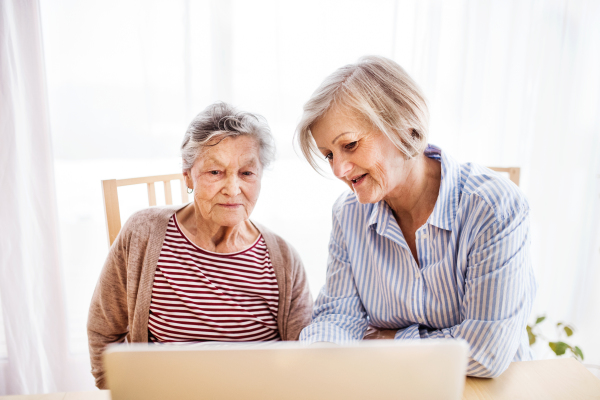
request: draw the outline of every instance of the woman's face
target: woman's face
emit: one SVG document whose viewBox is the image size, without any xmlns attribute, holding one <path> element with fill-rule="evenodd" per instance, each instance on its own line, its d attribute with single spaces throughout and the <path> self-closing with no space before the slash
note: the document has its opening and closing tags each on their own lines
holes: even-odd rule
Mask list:
<svg viewBox="0 0 600 400">
<path fill-rule="evenodd" d="M 328 161 L 335 176 L 346 183 L 355 193 L 360 203 L 376 203 L 389 197 L 393 191 L 401 187 L 408 172 L 409 167 L 403 155 L 387 137 L 368 122 L 363 120 L 340 108 L 332 108 L 311 127 L 313 137 L 320 151 Z"/>
<path fill-rule="evenodd" d="M 205 147 L 202 153 L 198 157 L 190 170 L 184 173 L 187 186 L 194 189 L 194 197 L 195 209 L 199 212 L 202 219 L 212 222 L 220 226 L 227 226 L 231 227 L 249 219 L 260 193 L 262 172 L 259 156 L 259 146 L 255 139 L 246 136 L 239 136 L 235 138 L 229 137 L 222 140 L 216 145 Z"/>
</svg>

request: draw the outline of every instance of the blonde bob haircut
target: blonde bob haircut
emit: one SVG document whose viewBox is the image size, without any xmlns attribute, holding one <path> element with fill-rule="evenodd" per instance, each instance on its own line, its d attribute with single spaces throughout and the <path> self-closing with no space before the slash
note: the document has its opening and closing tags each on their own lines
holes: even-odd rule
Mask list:
<svg viewBox="0 0 600 400">
<path fill-rule="evenodd" d="M 389 59 L 379 56 L 363 56 L 355 63 L 340 68 L 327 77 L 304 105 L 302 118 L 296 129 L 296 140 L 305 158 L 316 171 L 321 172 L 315 156 L 321 157 L 311 132 L 311 127 L 333 107 L 340 107 L 369 122 L 378 130 L 385 134 L 407 159 L 422 154 L 427 144 L 429 115 L 426 100 L 420 88 L 400 65 Z"/>
</svg>

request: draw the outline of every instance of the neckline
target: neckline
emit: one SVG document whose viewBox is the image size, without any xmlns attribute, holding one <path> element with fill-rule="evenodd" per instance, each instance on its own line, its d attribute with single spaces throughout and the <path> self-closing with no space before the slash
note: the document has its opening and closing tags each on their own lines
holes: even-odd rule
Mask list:
<svg viewBox="0 0 600 400">
<path fill-rule="evenodd" d="M 177 219 L 176 212 L 173 216 L 174 224 L 176 228 L 183 238 L 192 246 L 201 252 L 206 253 L 210 255 L 223 256 L 232 256 L 241 254 L 247 252 L 256 246 L 260 241 L 262 237 L 262 233 L 259 232 L 259 235 L 253 244 L 252 243 L 249 247 L 239 251 L 228 253 L 223 253 L 210 251 L 203 248 L 199 246 L 189 239 L 186 235 L 181 228 Z"/>
</svg>

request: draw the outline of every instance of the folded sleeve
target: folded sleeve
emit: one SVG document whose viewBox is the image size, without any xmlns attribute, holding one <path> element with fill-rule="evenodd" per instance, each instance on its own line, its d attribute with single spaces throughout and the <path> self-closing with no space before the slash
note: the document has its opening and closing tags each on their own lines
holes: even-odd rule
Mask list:
<svg viewBox="0 0 600 400">
<path fill-rule="evenodd" d="M 332 231 L 329 246 L 329 253 L 326 278 L 326 283 L 318 295 L 313 312 L 312 321 L 301 333 L 300 340 L 307 343 L 322 342 L 331 342 L 341 344 L 347 342 L 361 340 L 368 326 L 368 317 L 360 298 L 354 279 L 342 229 L 334 212 Z"/>
<path fill-rule="evenodd" d="M 470 350 L 467 374 L 471 376 L 492 378 L 500 375 L 508 366 L 513 359 L 525 334 L 526 323 L 531 311 L 532 304 L 536 289 L 529 253 L 529 213 L 527 209 L 522 209 L 504 220 L 492 222 L 484 231 L 478 234 L 468 254 L 468 258 L 463 301 L 460 309 L 462 322 L 455 326 L 437 330 L 421 325 L 418 330 L 418 338 L 458 338 L 466 340 L 470 346 Z"/>
</svg>

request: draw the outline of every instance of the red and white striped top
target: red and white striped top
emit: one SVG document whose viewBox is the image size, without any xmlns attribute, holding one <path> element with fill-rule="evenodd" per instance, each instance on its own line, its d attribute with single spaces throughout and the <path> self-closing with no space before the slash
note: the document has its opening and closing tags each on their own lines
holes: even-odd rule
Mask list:
<svg viewBox="0 0 600 400">
<path fill-rule="evenodd" d="M 234 253 L 216 253 L 205 250 L 192 243 L 183 233 L 174 214 L 170 220 L 157 265 L 152 291 L 149 319 L 149 337 L 152 342 L 233 341 L 268 341 L 280 339 L 277 324 L 279 290 L 267 247 L 262 234 L 249 249 Z"/>
</svg>

